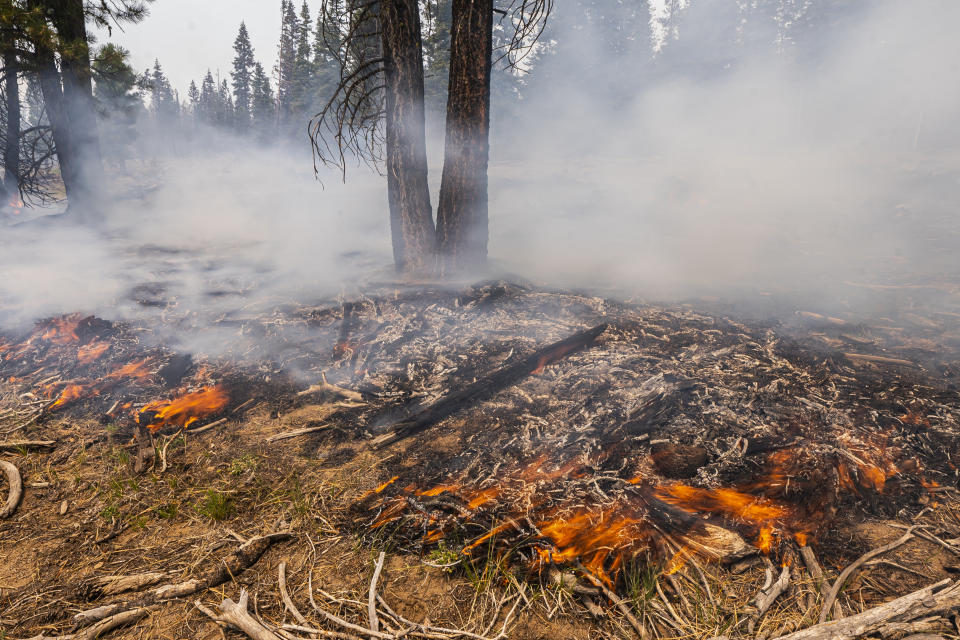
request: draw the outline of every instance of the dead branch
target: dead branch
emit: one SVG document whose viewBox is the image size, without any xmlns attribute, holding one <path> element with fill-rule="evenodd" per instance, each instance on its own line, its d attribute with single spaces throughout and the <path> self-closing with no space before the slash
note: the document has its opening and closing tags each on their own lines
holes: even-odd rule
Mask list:
<svg viewBox="0 0 960 640">
<path fill-rule="evenodd" d="M 0 461 L 0 465 L 8 481 L 9 487 L 7 499 L 4 507 L 0 511 L 0 519 L 6 518 L 12 515 L 16 510 L 19 505 L 23 495 L 23 489 L 21 476 L 16 466 L 10 462 L 4 461 Z"/>
<path fill-rule="evenodd" d="M 823 623 L 777 638 L 776 640 L 846 640 L 861 637 L 872 633 L 891 623 L 906 622 L 922 617 L 934 616 L 947 613 L 960 607 L 960 584 L 947 579 L 902 597 L 855 615 Z"/>
<path fill-rule="evenodd" d="M 269 437 L 266 440 L 267 443 L 298 437 L 307 434 L 321 431 L 329 429 L 333 425 L 326 424 L 322 425 L 283 432 Z"/>
<path fill-rule="evenodd" d="M 760 620 L 776 599 L 786 591 L 790 584 L 791 572 L 789 566 L 784 566 L 779 576 L 775 581 L 771 579 L 757 595 L 754 602 L 757 611 L 754 617 L 754 621 Z"/>
<path fill-rule="evenodd" d="M 515 364 L 501 368 L 469 385 L 463 389 L 449 394 L 430 406 L 417 412 L 412 416 L 395 424 L 391 429 L 372 440 L 370 445 L 376 450 L 417 434 L 441 420 L 491 397 L 501 390 L 514 385 L 528 376 L 539 372 L 547 365 L 569 354 L 595 346 L 600 336 L 610 328 L 609 324 L 603 323 L 542 348 Z"/>
<path fill-rule="evenodd" d="M 56 442 L 52 440 L 28 440 L 26 441 L 18 441 L 4 442 L 0 443 L 0 451 L 16 451 L 34 449 L 50 449 L 55 447 Z"/>
<path fill-rule="evenodd" d="M 280 637 L 264 626 L 247 612 L 248 592 L 243 588 L 237 603 L 228 598 L 223 600 L 219 606 L 220 611 L 219 615 L 204 606 L 199 600 L 194 603 L 197 608 L 217 623 L 238 629 L 254 640 L 282 640 Z"/>
<path fill-rule="evenodd" d="M 377 584 L 383 565 L 385 557 L 385 552 L 381 551 L 378 557 L 369 587 L 368 600 L 368 620 L 371 631 L 379 631 L 379 623 L 376 611 L 376 597 L 377 593 L 376 588 Z"/>
<path fill-rule="evenodd" d="M 278 570 L 278 584 L 282 600 L 287 609 L 301 625 L 306 625 L 307 621 L 295 605 L 289 595 L 286 583 L 286 561 L 280 563 Z"/>
<path fill-rule="evenodd" d="M 875 557 L 898 547 L 904 544 L 914 537 L 913 528 L 911 528 L 902 537 L 891 543 L 868 552 L 864 554 L 844 569 L 833 584 L 826 596 L 823 605 L 819 618 L 819 624 L 826 622 L 830 609 L 840 590 L 850 575 L 866 562 Z"/>
<path fill-rule="evenodd" d="M 328 383 L 324 373 L 321 373 L 321 381 L 305 390 L 298 392 L 298 398 L 316 393 L 329 393 L 343 397 L 356 402 L 364 402 L 364 397 L 360 393 L 350 390 Z"/>
<path fill-rule="evenodd" d="M 271 534 L 251 539 L 213 568 L 209 569 L 199 577 L 179 583 L 163 585 L 147 593 L 138 600 L 112 604 L 80 612 L 73 617 L 74 622 L 79 625 L 95 622 L 122 611 L 140 607 L 144 607 L 169 600 L 185 597 L 226 582 L 238 575 L 254 564 L 273 543 L 287 539 L 292 535 L 285 532 Z"/>
<path fill-rule="evenodd" d="M 150 572 L 126 576 L 110 576 L 98 578 L 83 585 L 83 595 L 88 600 L 105 596 L 115 595 L 126 592 L 139 591 L 146 587 L 154 585 L 168 577 L 166 573 L 156 572 Z"/>
</svg>

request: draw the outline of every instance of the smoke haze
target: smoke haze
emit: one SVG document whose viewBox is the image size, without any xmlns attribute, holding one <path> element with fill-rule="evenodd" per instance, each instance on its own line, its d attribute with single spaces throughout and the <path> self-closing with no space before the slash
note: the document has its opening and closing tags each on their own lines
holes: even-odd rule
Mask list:
<svg viewBox="0 0 960 640">
<path fill-rule="evenodd" d="M 772 294 L 788 309 L 815 302 L 823 312 L 881 313 L 890 296 L 866 285 L 940 284 L 960 281 L 960 225 L 956 211 L 960 193 L 957 115 L 960 111 L 960 43 L 952 29 L 960 20 L 960 4 L 944 1 L 866 3 L 836 20 L 786 33 L 780 24 L 738 26 L 741 14 L 702 0 L 658 22 L 659 52 L 646 35 L 613 50 L 599 24 L 567 14 L 560 4 L 532 76 L 522 79 L 523 99 L 509 105 L 495 103 L 490 174 L 491 257 L 494 273 L 512 273 L 551 284 L 667 301 L 706 296 L 743 301 L 745 312 Z M 103 230 L 37 222 L 4 228 L 1 263 L 0 324 L 21 327 L 40 317 L 76 311 L 143 321 L 163 315 L 219 317 L 328 297 L 392 276 L 385 180 L 363 168 L 350 169 L 346 185 L 333 173 L 315 181 L 306 140 L 292 151 L 221 139 L 211 139 L 152 160 L 132 162 Z M 431 186 L 436 207 L 442 140 L 431 140 Z M 935 301 L 957 311 L 956 294 Z"/>
</svg>

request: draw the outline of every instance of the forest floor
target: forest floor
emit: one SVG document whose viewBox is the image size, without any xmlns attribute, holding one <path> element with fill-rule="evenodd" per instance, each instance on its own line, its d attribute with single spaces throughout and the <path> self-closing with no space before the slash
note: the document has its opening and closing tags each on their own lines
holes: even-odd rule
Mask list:
<svg viewBox="0 0 960 640">
<path fill-rule="evenodd" d="M 871 326 L 807 311 L 778 326 L 750 324 L 684 307 L 637 305 L 501 282 L 465 288 L 398 288 L 238 322 L 239 332 L 285 356 L 283 363 L 181 354 L 141 341 L 136 327 L 66 316 L 1 342 L 0 458 L 19 469 L 25 492 L 13 515 L 0 521 L 0 638 L 91 636 L 91 611 L 110 605 L 137 613 L 109 632 L 115 638 L 222 638 L 224 633 L 205 612 L 247 591 L 250 611 L 269 637 L 371 637 L 368 599 L 380 595 L 378 637 L 633 638 L 632 616 L 651 637 L 775 637 L 815 623 L 826 593 L 803 548 L 813 549 L 829 584 L 860 555 L 912 534 L 844 579 L 836 601 L 845 617 L 943 580 L 955 580 L 960 569 L 960 495 L 955 457 L 960 453 L 960 371 L 956 330 L 942 316 L 896 318 Z M 178 414 L 156 400 L 225 388 L 229 399 L 207 411 Z M 884 638 L 922 631 L 960 638 L 956 617 L 945 614 Z M 757 600 L 784 571 L 787 581 L 765 608 Z M 243 553 L 259 536 L 285 534 Z M 190 584 L 174 597 L 157 586 Z M 571 348 L 569 336 L 591 335 Z M 132 374 L 114 385 L 117 370 Z"/>
</svg>

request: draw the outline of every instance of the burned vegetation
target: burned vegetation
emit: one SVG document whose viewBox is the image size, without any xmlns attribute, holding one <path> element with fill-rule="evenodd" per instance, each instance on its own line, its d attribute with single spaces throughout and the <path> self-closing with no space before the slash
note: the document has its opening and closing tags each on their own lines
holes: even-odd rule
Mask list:
<svg viewBox="0 0 960 640">
<path fill-rule="evenodd" d="M 157 609 L 233 580 L 257 593 L 269 588 L 270 574 L 252 579 L 260 556 L 275 543 L 310 549 L 312 563 L 322 542 L 351 536 L 362 549 L 384 548 L 451 583 L 496 568 L 501 578 L 482 583 L 501 596 L 443 626 L 406 605 L 394 610 L 376 590 L 383 554 L 369 585 L 369 603 L 312 587 L 338 570 L 330 566 L 304 594 L 286 584 L 285 561 L 280 563 L 280 596 L 261 594 L 259 614 L 247 611 L 247 597 L 222 602 L 220 612 L 184 601 L 176 633 L 211 618 L 255 637 L 534 637 L 556 617 L 586 608 L 598 620 L 555 633 L 687 637 L 768 637 L 901 637 L 915 630 L 949 634 L 960 595 L 948 575 L 958 570 L 960 519 L 957 502 L 960 405 L 953 381 L 879 345 L 832 349 L 813 337 L 682 308 L 660 308 L 497 282 L 461 289 L 434 287 L 374 289 L 350 299 L 221 321 L 242 336 L 232 354 L 215 358 L 182 354 L 148 341 L 146 328 L 76 315 L 45 320 L 26 336 L 8 336 L 0 343 L 5 449 L 58 465 L 83 451 L 111 445 L 128 451 L 132 476 L 155 477 L 191 466 L 186 439 L 214 450 L 253 440 L 262 458 L 324 478 L 350 478 L 295 517 L 264 518 L 270 499 L 240 518 L 251 532 L 221 571 L 178 562 L 187 583 L 163 574 L 122 598 L 103 588 L 96 569 L 53 581 L 25 581 L 3 591 L 4 623 L 19 631 L 88 634 L 140 621 Z M 119 511 L 108 525 L 82 526 L 81 554 L 99 556 L 103 544 L 138 538 Z M 9 541 L 29 534 L 33 483 L 2 525 Z M 32 615 L 29 600 L 69 602 L 68 611 Z M 86 425 L 61 436 L 65 420 Z M 283 415 L 307 418 L 284 426 Z M 145 536 L 153 524 L 138 520 Z"/>
</svg>

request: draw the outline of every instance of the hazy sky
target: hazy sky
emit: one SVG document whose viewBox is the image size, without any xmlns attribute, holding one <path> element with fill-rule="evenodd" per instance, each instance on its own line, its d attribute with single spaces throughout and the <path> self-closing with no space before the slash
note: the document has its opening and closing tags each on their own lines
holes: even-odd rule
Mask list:
<svg viewBox="0 0 960 640">
<path fill-rule="evenodd" d="M 150 5 L 150 15 L 140 24 L 122 26 L 123 32 L 114 27 L 112 37 L 105 30 L 98 33 L 98 43 L 114 42 L 130 50 L 132 66 L 139 72 L 152 65 L 155 58 L 159 60 L 174 87 L 184 100 L 190 80 L 195 80 L 199 84 L 208 67 L 216 74 L 218 67 L 222 78 L 229 78 L 233 53 L 232 47 L 241 21 L 246 22 L 257 58 L 270 73 L 275 62 L 280 26 L 280 0 L 157 0 Z M 319 0 L 309 3 L 319 8 Z M 314 6 L 310 13 L 315 17 Z M 297 0 L 298 11 L 301 0 Z"/>
</svg>

